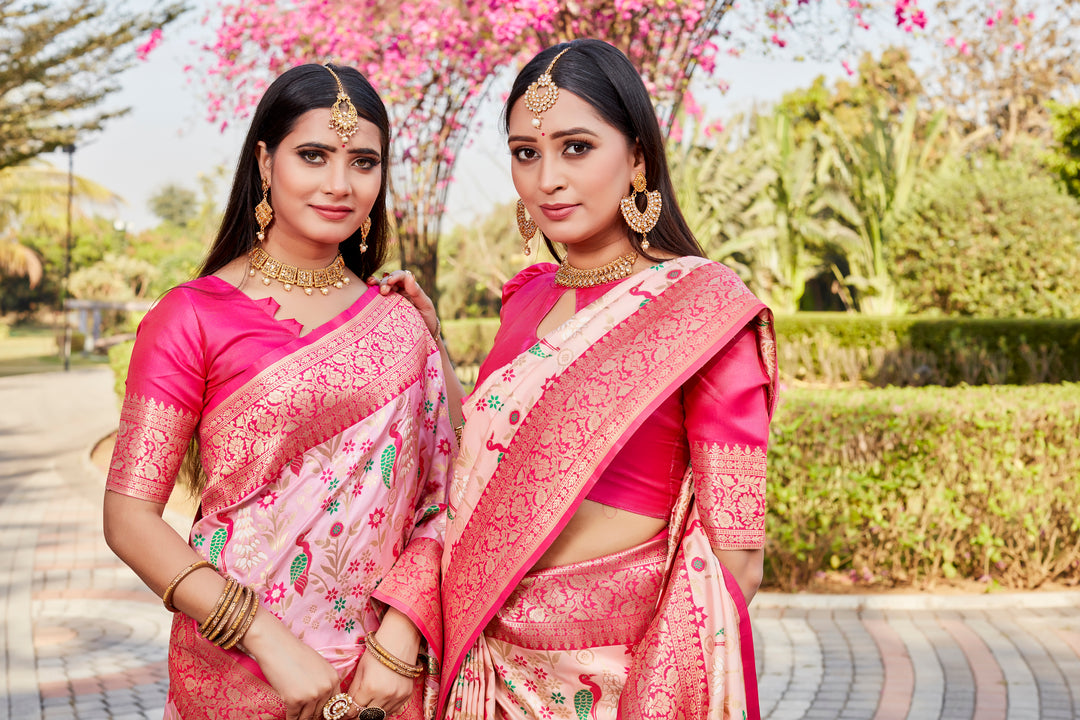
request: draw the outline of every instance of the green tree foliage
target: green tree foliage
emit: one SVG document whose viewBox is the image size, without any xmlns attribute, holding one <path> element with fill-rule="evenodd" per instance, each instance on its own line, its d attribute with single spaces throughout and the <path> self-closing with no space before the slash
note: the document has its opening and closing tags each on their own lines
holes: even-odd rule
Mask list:
<svg viewBox="0 0 1080 720">
<path fill-rule="evenodd" d="M 167 184 L 149 198 L 148 204 L 149 208 L 159 219 L 179 227 L 185 227 L 199 214 L 199 208 L 196 193 L 188 188 L 175 184 Z"/>
<path fill-rule="evenodd" d="M 1059 175 L 1067 190 L 1073 197 L 1080 198 L 1080 104 L 1066 105 L 1050 101 L 1047 105 L 1051 114 L 1051 125 L 1055 144 L 1048 159 L 1048 166 Z"/>
<path fill-rule="evenodd" d="M 854 138 L 849 136 L 835 119 L 826 116 L 825 121 L 839 150 L 840 161 L 834 181 L 847 202 L 833 206 L 842 208 L 841 217 L 855 232 L 855 240 L 845 250 L 850 272 L 843 281 L 856 290 L 859 310 L 873 314 L 891 314 L 899 310 L 887 254 L 888 245 L 896 231 L 910 216 L 916 183 L 929 177 L 935 161 L 932 151 L 944 128 L 944 113 L 937 113 L 931 120 L 922 139 L 916 133 L 917 108 L 912 100 L 899 123 L 881 108 L 870 113 L 870 127 Z"/>
<path fill-rule="evenodd" d="M 41 253 L 24 239 L 30 235 L 48 235 L 62 248 L 66 234 L 66 208 L 69 179 L 66 172 L 40 161 L 31 161 L 24 164 L 0 169 L 0 277 L 25 278 L 30 290 L 36 290 L 43 279 L 45 268 Z M 73 176 L 71 180 L 73 218 L 82 219 L 91 208 L 115 206 L 119 198 L 103 187 L 84 178 Z M 17 289 L 18 282 L 4 283 L 0 294 L 5 294 L 9 288 L 21 295 L 26 295 Z M 2 303 L 5 307 L 13 304 L 9 300 Z"/>
<path fill-rule="evenodd" d="M 532 255 L 524 256 L 522 239 L 517 229 L 514 203 L 496 206 L 487 216 L 471 224 L 460 225 L 444 235 L 440 244 L 439 291 L 440 315 L 445 318 L 468 317 L 493 317 L 499 314 L 502 286 L 520 270 L 530 264 L 551 259 L 542 245 L 532 242 Z"/>
<path fill-rule="evenodd" d="M 922 83 L 910 63 L 910 53 L 904 48 L 893 47 L 885 49 L 879 58 L 875 58 L 868 52 L 862 55 L 854 81 L 839 80 L 833 88 L 827 87 L 825 77 L 819 75 L 809 88 L 791 91 L 783 96 L 777 107 L 792 120 L 796 137 L 800 142 L 821 127 L 826 116 L 831 116 L 848 135 L 857 135 L 866 128 L 868 109 L 881 108 L 888 115 L 900 115 L 911 102 L 923 95 Z"/>
<path fill-rule="evenodd" d="M 985 152 L 965 161 L 950 163 L 943 172 L 920 189 L 909 220 L 896 230 L 891 247 L 898 291 L 912 312 L 991 317 L 1080 317 L 1080 203 L 1060 191 L 1057 182 L 1036 163 L 1032 149 L 1006 159 Z"/>
<path fill-rule="evenodd" d="M 73 142 L 82 134 L 100 130 L 105 122 L 127 111 L 99 109 L 101 102 L 119 88 L 115 76 L 135 61 L 139 42 L 144 53 L 154 40 L 149 34 L 174 21 L 185 9 L 182 2 L 155 3 L 151 11 L 137 13 L 121 10 L 105 0 L 73 0 L 55 3 L 0 0 L 0 168 L 10 167 Z"/>
</svg>

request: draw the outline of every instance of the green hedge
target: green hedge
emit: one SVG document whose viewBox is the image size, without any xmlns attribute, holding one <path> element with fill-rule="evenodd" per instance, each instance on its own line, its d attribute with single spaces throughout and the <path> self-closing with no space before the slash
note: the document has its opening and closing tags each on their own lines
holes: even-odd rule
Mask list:
<svg viewBox="0 0 1080 720">
<path fill-rule="evenodd" d="M 869 384 L 877 386 L 1024 384 L 1080 381 L 1080 320 L 871 317 L 841 313 L 803 313 L 776 318 L 780 367 L 783 378 L 814 384 Z M 444 334 L 455 362 L 466 367 L 479 364 L 489 351 L 498 327 L 498 318 L 447 320 L 444 324 Z"/>
<path fill-rule="evenodd" d="M 923 585 L 954 578 L 979 579 L 1008 587 L 1031 588 L 1049 581 L 1080 583 L 1080 385 L 1071 383 L 1055 386 L 817 390 L 802 388 L 785 391 L 772 425 L 766 564 L 767 584 L 786 589 L 800 588 L 824 570 L 853 572 L 865 582 L 887 585 Z"/>
</svg>

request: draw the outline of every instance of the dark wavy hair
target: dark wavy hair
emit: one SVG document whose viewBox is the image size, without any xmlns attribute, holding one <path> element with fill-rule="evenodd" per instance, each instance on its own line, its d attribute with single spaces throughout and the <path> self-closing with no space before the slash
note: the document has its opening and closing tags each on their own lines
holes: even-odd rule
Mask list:
<svg viewBox="0 0 1080 720">
<path fill-rule="evenodd" d="M 637 70 L 621 51 L 608 43 L 594 39 L 577 39 L 547 48 L 535 56 L 520 72 L 514 82 L 503 111 L 503 130 L 509 134 L 509 112 L 531 83 L 540 76 L 559 52 L 569 49 L 556 63 L 551 74 L 557 87 L 576 95 L 591 105 L 604 120 L 624 134 L 630 145 L 639 144 L 646 165 L 649 189 L 660 190 L 663 210 L 656 225 L 648 234 L 650 247 L 680 256 L 704 256 L 704 252 L 689 228 L 678 206 L 668 168 L 663 138 L 650 96 Z M 627 229 L 630 242 L 638 253 L 652 260 L 661 259 L 642 251 L 639 235 Z M 555 258 L 559 257 L 551 241 L 544 237 L 545 243 Z"/>
<path fill-rule="evenodd" d="M 300 116 L 311 110 L 332 107 L 337 97 L 337 85 L 332 74 L 323 65 L 305 64 L 286 71 L 270 85 L 257 106 L 241 150 L 231 190 L 220 228 L 198 273 L 199 277 L 211 275 L 234 259 L 248 253 L 258 242 L 254 211 L 262 196 L 261 181 L 256 150 L 261 140 L 272 154 L 295 126 Z M 341 81 L 360 117 L 371 122 L 380 130 L 381 186 L 370 216 L 372 222 L 367 240 L 368 250 L 364 253 L 359 252 L 360 230 L 338 245 L 347 266 L 361 279 L 369 277 L 385 262 L 388 249 L 388 216 L 386 200 L 388 185 L 390 130 L 387 111 L 377 92 L 363 75 L 354 68 L 330 65 Z"/>
</svg>

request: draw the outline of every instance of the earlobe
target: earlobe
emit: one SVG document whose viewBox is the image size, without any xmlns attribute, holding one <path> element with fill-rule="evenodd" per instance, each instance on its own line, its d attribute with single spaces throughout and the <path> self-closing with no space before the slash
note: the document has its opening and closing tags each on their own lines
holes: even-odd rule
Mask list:
<svg viewBox="0 0 1080 720">
<path fill-rule="evenodd" d="M 634 164 L 632 170 L 633 175 L 640 173 L 648 176 L 643 149 L 640 140 L 634 142 L 633 155 Z"/>
<path fill-rule="evenodd" d="M 272 157 L 267 148 L 265 141 L 259 141 L 256 148 L 256 154 L 257 164 L 262 178 L 267 179 L 271 176 Z"/>
</svg>

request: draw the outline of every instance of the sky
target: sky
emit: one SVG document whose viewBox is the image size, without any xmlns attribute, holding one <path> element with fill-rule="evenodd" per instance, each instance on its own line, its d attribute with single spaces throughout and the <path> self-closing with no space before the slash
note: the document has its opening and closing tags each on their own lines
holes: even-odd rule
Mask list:
<svg viewBox="0 0 1080 720">
<path fill-rule="evenodd" d="M 163 41 L 147 58 L 119 76 L 122 88 L 107 101 L 105 107 L 132 107 L 130 114 L 110 122 L 103 131 L 78 144 L 74 156 L 74 173 L 107 187 L 125 200 L 112 219 L 135 232 L 155 226 L 159 221 L 148 208 L 148 200 L 167 185 L 175 184 L 197 191 L 199 174 L 212 174 L 221 166 L 227 168 L 226 178 L 230 180 L 247 125 L 245 121 L 232 122 L 224 132 L 205 120 L 205 101 L 199 96 L 200 87 L 183 67 L 200 64 L 197 42 L 209 40 L 212 32 L 199 21 L 211 0 L 196 0 L 195 8 L 166 29 Z M 461 155 L 449 193 L 446 228 L 483 215 L 495 204 L 515 198 L 509 172 L 509 153 L 496 125 L 500 109 L 495 99 L 481 106 L 477 114 L 482 123 Z M 808 85 L 819 74 L 842 75 L 839 62 L 796 62 L 761 59 L 724 59 L 717 73 L 731 84 L 727 95 L 705 91 L 699 99 L 709 120 L 720 119 L 776 99 L 785 91 Z M 68 159 L 58 152 L 45 159 L 62 168 Z M 218 184 L 219 206 L 224 204 L 229 181 Z"/>
</svg>

